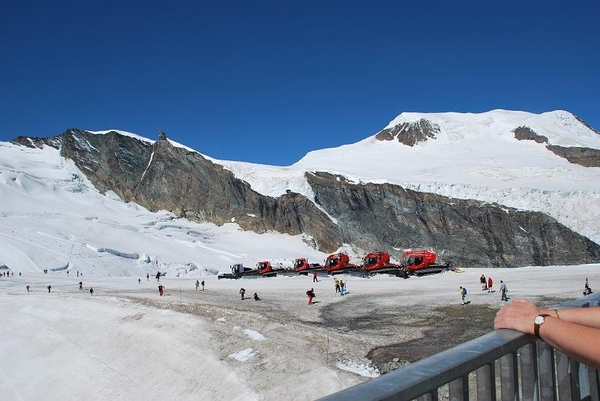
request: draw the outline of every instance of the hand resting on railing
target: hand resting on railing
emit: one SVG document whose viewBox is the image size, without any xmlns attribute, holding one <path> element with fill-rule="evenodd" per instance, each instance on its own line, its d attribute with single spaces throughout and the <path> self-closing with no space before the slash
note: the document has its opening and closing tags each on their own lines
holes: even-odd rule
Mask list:
<svg viewBox="0 0 600 401">
<path fill-rule="evenodd" d="M 545 319 L 538 319 L 537 330 L 538 337 L 572 359 L 585 364 L 596 369 L 600 369 L 600 307 L 557 309 L 542 309 L 532 302 L 525 300 L 517 300 L 501 308 L 496 315 L 494 322 L 494 329 L 513 329 L 529 334 L 536 335 L 536 317 L 541 315 Z"/>
</svg>

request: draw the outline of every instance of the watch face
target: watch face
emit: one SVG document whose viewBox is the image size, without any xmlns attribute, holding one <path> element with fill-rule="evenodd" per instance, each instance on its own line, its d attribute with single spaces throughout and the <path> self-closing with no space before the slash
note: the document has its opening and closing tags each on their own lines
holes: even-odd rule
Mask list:
<svg viewBox="0 0 600 401">
<path fill-rule="evenodd" d="M 539 325 L 543 324 L 545 320 L 544 316 L 539 315 L 535 317 L 534 323 L 538 325 Z"/>
</svg>

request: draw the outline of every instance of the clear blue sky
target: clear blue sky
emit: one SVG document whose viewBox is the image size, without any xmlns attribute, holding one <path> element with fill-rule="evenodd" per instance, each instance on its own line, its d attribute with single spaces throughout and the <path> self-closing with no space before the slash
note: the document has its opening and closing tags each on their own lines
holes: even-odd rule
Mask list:
<svg viewBox="0 0 600 401">
<path fill-rule="evenodd" d="M 117 128 L 155 139 L 161 130 L 174 140 L 215 158 L 278 165 L 292 164 L 309 151 L 355 142 L 376 133 L 401 112 L 482 112 L 498 108 L 539 113 L 559 109 L 568 110 L 600 130 L 600 0 L 571 1 L 481 1 L 271 1 L 48 1 L 0 0 L 0 140 L 6 141 L 21 135 L 44 137 L 60 134 L 70 127 L 94 130 Z"/>
</svg>

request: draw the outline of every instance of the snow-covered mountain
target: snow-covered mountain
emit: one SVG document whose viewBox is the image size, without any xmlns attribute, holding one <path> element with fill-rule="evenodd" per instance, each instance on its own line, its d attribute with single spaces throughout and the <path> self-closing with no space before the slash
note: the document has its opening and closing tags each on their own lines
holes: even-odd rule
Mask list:
<svg viewBox="0 0 600 401">
<path fill-rule="evenodd" d="M 567 111 L 557 111 L 539 114 L 515 111 L 496 110 L 479 114 L 443 113 L 402 113 L 388 124 L 383 130 L 405 123 L 413 123 L 423 119 L 440 127 L 434 138 L 410 147 L 396 141 L 380 141 L 375 134 L 359 142 L 334 148 L 312 151 L 291 167 L 277 167 L 235 162 L 217 161 L 235 173 L 237 177 L 250 183 L 255 190 L 269 196 L 279 196 L 288 189 L 312 197 L 304 176 L 304 171 L 326 171 L 344 176 L 356 182 L 393 183 L 411 189 L 462 199 L 475 199 L 525 210 L 539 211 L 554 217 L 560 222 L 596 242 L 600 242 L 600 167 L 585 167 L 572 163 L 548 150 L 545 144 L 515 139 L 514 129 L 525 126 L 548 138 L 548 143 L 552 145 L 600 150 L 600 135 Z"/>
<path fill-rule="evenodd" d="M 402 113 L 383 130 L 424 120 L 437 127 L 434 136 L 411 147 L 396 140 L 381 140 L 374 135 L 354 144 L 311 152 L 292 166 L 278 167 L 211 159 L 250 184 L 255 191 L 270 196 L 278 196 L 290 190 L 315 199 L 303 173 L 307 171 L 324 171 L 342 175 L 355 182 L 391 183 L 425 192 L 431 192 L 455 198 L 480 200 L 517 208 L 544 212 L 575 231 L 600 244 L 600 168 L 573 164 L 549 150 L 546 145 L 600 150 L 600 136 L 572 115 L 562 111 L 540 114 L 497 110 L 480 114 L 437 113 Z M 177 218 L 168 213 L 151 213 L 138 205 L 123 203 L 116 195 L 101 195 L 71 161 L 62 158 L 57 150 L 50 147 L 41 149 L 0 142 L 0 197 L 2 201 L 2 223 L 0 227 L 0 263 L 21 271 L 38 271 L 44 269 L 78 270 L 88 274 L 138 276 L 148 271 L 165 270 L 184 275 L 204 275 L 226 270 L 231 263 L 243 263 L 251 267 L 259 260 L 270 259 L 277 263 L 290 264 L 290 259 L 302 255 L 319 262 L 325 255 L 311 248 L 303 236 L 242 232 L 234 222 L 220 227 L 207 223 L 200 224 Z M 547 139 L 547 143 L 516 139 L 513 131 L 519 127 L 526 127 Z"/>
</svg>

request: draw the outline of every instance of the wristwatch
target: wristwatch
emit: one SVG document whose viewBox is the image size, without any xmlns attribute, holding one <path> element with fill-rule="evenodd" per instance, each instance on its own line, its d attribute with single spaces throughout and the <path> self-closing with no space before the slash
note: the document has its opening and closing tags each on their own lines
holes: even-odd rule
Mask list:
<svg viewBox="0 0 600 401">
<path fill-rule="evenodd" d="M 545 323 L 545 318 L 549 316 L 551 316 L 547 314 L 543 314 L 536 316 L 534 320 L 534 333 L 537 338 L 541 340 L 540 334 L 539 333 L 541 325 Z"/>
</svg>

